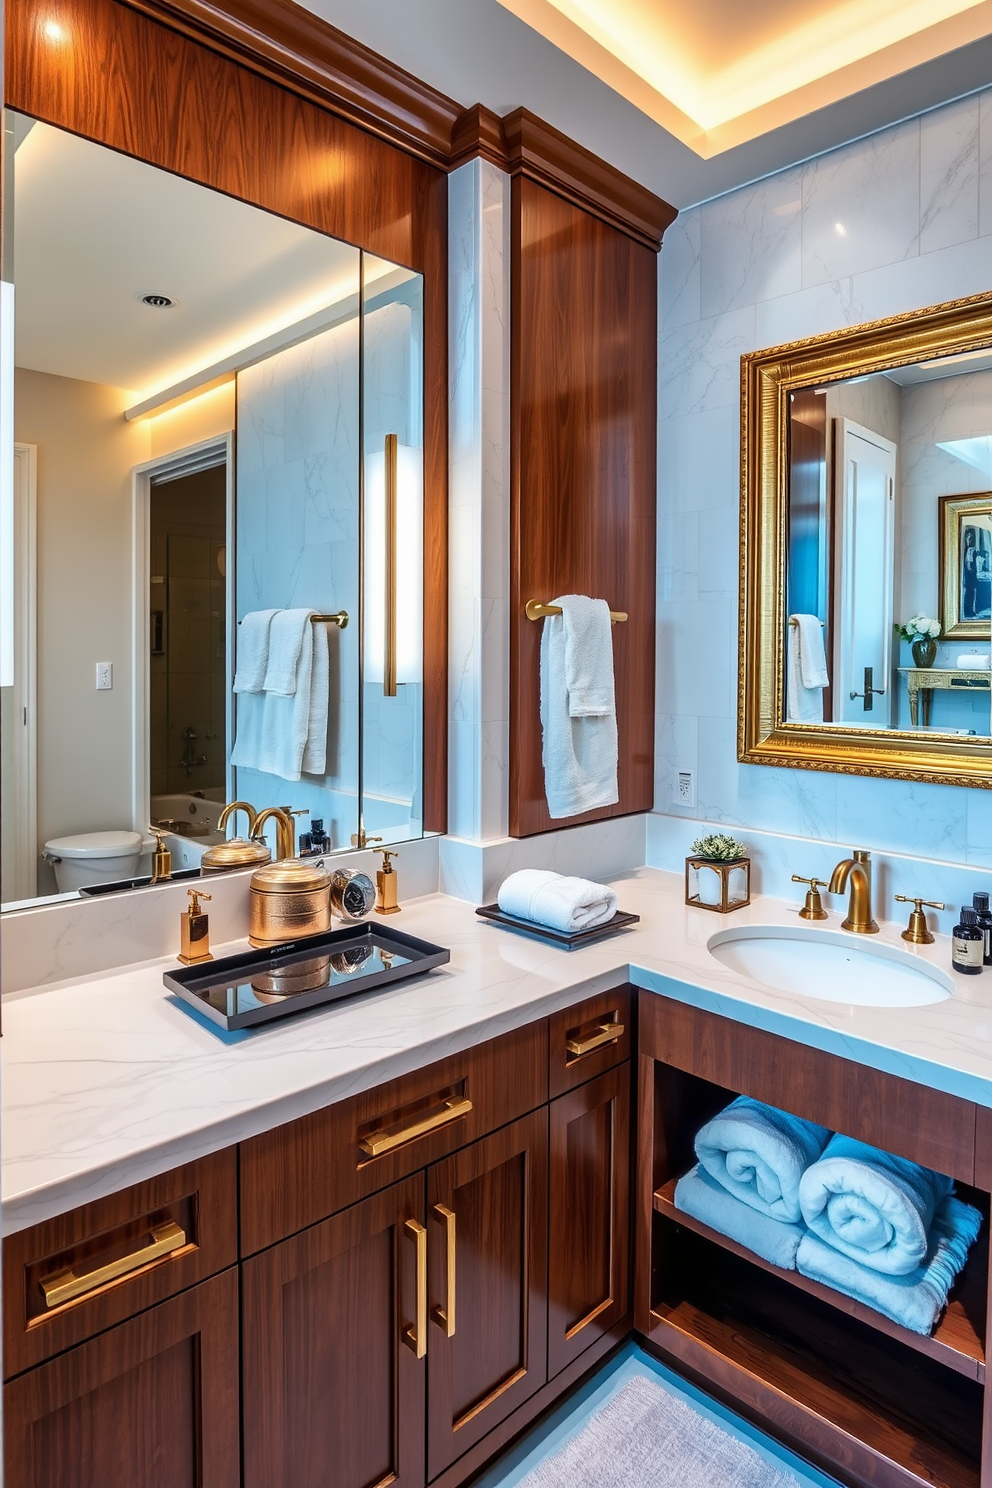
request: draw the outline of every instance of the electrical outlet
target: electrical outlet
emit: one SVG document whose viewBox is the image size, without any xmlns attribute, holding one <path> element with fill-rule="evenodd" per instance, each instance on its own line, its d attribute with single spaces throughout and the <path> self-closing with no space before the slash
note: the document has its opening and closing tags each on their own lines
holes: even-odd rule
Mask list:
<svg viewBox="0 0 992 1488">
<path fill-rule="evenodd" d="M 679 770 L 677 774 L 676 783 L 675 804 L 681 807 L 694 807 L 696 803 L 696 797 L 695 774 L 694 770 Z"/>
<path fill-rule="evenodd" d="M 113 664 L 110 662 L 98 662 L 96 665 L 96 677 L 95 684 L 96 690 L 112 690 L 113 686 Z"/>
</svg>

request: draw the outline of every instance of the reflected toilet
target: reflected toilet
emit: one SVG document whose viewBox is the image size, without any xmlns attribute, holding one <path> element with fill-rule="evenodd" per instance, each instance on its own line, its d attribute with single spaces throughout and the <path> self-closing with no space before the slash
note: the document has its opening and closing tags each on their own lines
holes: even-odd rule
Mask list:
<svg viewBox="0 0 992 1488">
<path fill-rule="evenodd" d="M 138 875 L 144 840 L 140 833 L 128 829 L 77 834 L 52 839 L 45 843 L 43 857 L 53 865 L 59 893 L 67 893 L 85 886 L 124 880 Z"/>
</svg>

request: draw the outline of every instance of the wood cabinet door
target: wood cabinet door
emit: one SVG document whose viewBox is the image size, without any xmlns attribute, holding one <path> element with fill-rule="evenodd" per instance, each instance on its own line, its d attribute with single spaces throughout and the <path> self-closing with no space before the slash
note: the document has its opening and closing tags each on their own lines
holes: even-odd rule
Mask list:
<svg viewBox="0 0 992 1488">
<path fill-rule="evenodd" d="M 547 1382 L 547 1108 L 541 1108 L 428 1169 L 428 1212 L 431 1316 L 428 1347 L 428 1478 L 433 1479 Z"/>
<path fill-rule="evenodd" d="M 630 1164 L 630 1064 L 626 1063 L 555 1100 L 550 1107 L 550 1210 L 548 1366 L 551 1378 L 625 1316 L 629 1308 Z"/>
<path fill-rule="evenodd" d="M 424 1177 L 420 1173 L 247 1260 L 243 1266 L 244 1486 L 253 1488 L 421 1488 L 424 1482 L 425 1404 L 423 1349 L 428 1331 L 426 1285 L 427 1239 L 424 1227 Z"/>
<path fill-rule="evenodd" d="M 238 1277 L 233 1268 L 12 1379 L 4 1388 L 5 1474 L 11 1488 L 213 1488 L 238 1488 L 240 1477 L 238 1374 Z"/>
</svg>

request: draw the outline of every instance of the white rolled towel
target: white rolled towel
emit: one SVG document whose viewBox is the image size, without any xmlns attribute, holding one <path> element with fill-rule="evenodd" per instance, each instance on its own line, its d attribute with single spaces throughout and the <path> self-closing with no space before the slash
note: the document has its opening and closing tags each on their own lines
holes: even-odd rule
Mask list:
<svg viewBox="0 0 992 1488">
<path fill-rule="evenodd" d="M 502 884 L 498 893 L 498 906 L 506 914 L 567 933 L 593 928 L 612 919 L 617 910 L 617 894 L 610 888 L 579 877 L 563 876 L 547 870 L 525 869 L 511 874 Z"/>
</svg>

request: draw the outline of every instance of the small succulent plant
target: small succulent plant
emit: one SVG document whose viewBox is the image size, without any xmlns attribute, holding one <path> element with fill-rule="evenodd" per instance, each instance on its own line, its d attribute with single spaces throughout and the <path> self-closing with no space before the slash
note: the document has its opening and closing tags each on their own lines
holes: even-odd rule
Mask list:
<svg viewBox="0 0 992 1488">
<path fill-rule="evenodd" d="M 717 833 L 698 838 L 692 843 L 692 851 L 694 855 L 713 862 L 730 862 L 746 856 L 748 846 L 730 835 Z"/>
</svg>

